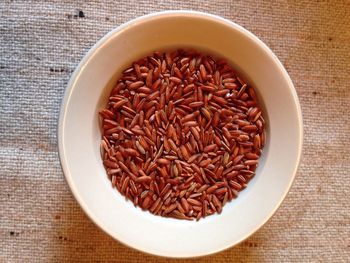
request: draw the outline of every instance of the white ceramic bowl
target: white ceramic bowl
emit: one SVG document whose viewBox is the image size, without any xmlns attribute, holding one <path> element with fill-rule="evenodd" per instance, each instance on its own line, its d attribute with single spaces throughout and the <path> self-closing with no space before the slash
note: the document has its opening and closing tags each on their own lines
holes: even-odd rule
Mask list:
<svg viewBox="0 0 350 263">
<path fill-rule="evenodd" d="M 297 95 L 291 80 L 283 66 L 269 48 L 255 36 L 237 24 L 217 16 L 191 11 L 169 11 L 142 16 L 120 26 L 103 37 L 85 56 L 75 71 L 69 83 L 63 100 L 59 123 L 59 151 L 61 163 L 67 181 L 75 197 L 88 216 L 102 229 L 111 236 L 130 247 L 152 254 L 171 257 L 190 257 L 206 255 L 220 251 L 239 243 L 257 230 L 272 216 L 283 200 L 291 186 L 297 170 L 302 148 L 302 117 Z M 197 222 L 179 220 L 159 217 L 134 207 L 132 202 L 125 200 L 112 186 L 108 179 L 100 157 L 100 143 L 101 135 L 99 127 L 98 112 L 106 103 L 111 86 L 123 69 L 134 60 L 152 52 L 170 47 L 183 47 L 185 46 L 195 47 L 224 57 L 238 68 L 249 79 L 253 81 L 265 110 L 265 117 L 268 122 L 267 132 L 268 138 L 256 176 L 238 198 L 227 204 L 220 215 L 210 216 Z"/>
</svg>

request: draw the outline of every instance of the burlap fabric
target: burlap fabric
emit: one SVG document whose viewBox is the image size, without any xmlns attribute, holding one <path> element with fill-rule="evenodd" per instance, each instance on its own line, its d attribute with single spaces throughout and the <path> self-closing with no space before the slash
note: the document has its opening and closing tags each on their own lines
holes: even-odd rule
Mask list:
<svg viewBox="0 0 350 263">
<path fill-rule="evenodd" d="M 185 1 L 92 1 L 44 0 L 18 1 L 1 0 L 0 5 L 0 232 L 0 262 L 174 262 L 178 261 L 150 256 L 121 245 L 98 229 L 84 214 L 70 193 L 60 168 L 57 151 L 57 124 L 61 100 L 67 83 L 73 70 L 89 48 L 106 33 L 122 23 L 140 15 L 167 9 L 192 9 L 217 14 L 237 22 L 261 38 L 275 52 L 287 69 L 296 87 L 303 111 L 305 136 L 302 162 L 295 182 L 283 205 L 269 222 L 248 240 L 233 248 L 212 256 L 189 260 L 189 262 L 350 262 L 350 169 L 349 144 L 350 126 L 349 121 L 350 93 L 350 1 L 234 1 L 224 0 L 207 2 L 199 0 Z"/>
</svg>

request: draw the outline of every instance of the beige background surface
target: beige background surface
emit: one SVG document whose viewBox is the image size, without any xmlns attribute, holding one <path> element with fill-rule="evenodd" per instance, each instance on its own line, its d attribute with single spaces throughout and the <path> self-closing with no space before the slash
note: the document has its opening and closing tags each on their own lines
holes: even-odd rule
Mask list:
<svg viewBox="0 0 350 263">
<path fill-rule="evenodd" d="M 149 256 L 133 250 L 122 245 L 103 233 L 86 217 L 71 195 L 60 168 L 57 151 L 57 123 L 61 99 L 66 85 L 72 72 L 87 50 L 107 32 L 124 22 L 137 16 L 156 11 L 170 9 L 191 9 L 213 13 L 237 22 L 258 36 L 270 46 L 284 64 L 296 86 L 303 112 L 305 136 L 302 161 L 295 183 L 282 206 L 271 220 L 259 231 L 240 245 L 218 254 L 204 258 L 189 260 L 191 262 L 350 262 L 350 159 L 349 155 L 350 61 L 350 1 L 230 1 L 226 0 L 203 2 L 199 0 L 185 1 L 66 1 L 57 0 L 43 1 L 2 1 L 0 3 L 0 262 L 181 262 Z M 85 17 L 76 16 L 81 9 Z"/>
</svg>

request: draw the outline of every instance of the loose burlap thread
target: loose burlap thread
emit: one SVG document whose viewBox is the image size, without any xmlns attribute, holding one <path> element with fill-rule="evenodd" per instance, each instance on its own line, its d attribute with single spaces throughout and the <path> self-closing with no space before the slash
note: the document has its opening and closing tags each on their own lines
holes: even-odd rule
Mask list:
<svg viewBox="0 0 350 263">
<path fill-rule="evenodd" d="M 240 24 L 261 38 L 275 52 L 287 69 L 295 85 L 302 107 L 304 122 L 304 138 L 303 155 L 297 178 L 285 201 L 272 219 L 256 233 L 238 246 L 208 257 L 187 260 L 194 262 L 350 262 L 350 161 L 348 137 L 350 133 L 349 115 L 350 101 L 350 1 L 231 1 L 227 0 L 211 1 L 139 1 L 133 0 L 124 2 L 108 1 L 78 1 L 44 0 L 14 1 L 4 0 L 0 5 L 0 262 L 179 262 L 183 260 L 171 260 L 147 255 L 124 246 L 105 234 L 88 219 L 72 196 L 60 168 L 57 150 L 57 124 L 61 100 L 70 75 L 86 52 L 96 41 L 113 28 L 135 17 L 152 12 L 171 9 L 189 9 L 208 12 L 222 16 Z"/>
</svg>

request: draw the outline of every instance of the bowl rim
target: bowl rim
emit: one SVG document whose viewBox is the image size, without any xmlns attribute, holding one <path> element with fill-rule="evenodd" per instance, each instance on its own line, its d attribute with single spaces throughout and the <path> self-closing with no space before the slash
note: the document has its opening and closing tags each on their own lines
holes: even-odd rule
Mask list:
<svg viewBox="0 0 350 263">
<path fill-rule="evenodd" d="M 294 181 L 299 167 L 302 153 L 303 136 L 303 118 L 299 99 L 294 85 L 289 75 L 281 62 L 273 52 L 262 40 L 252 33 L 238 24 L 220 16 L 204 12 L 188 10 L 167 10 L 165 11 L 155 12 L 140 16 L 121 24 L 110 31 L 101 38 L 86 52 L 74 71 L 71 76 L 64 93 L 61 103 L 57 130 L 58 144 L 58 152 L 60 164 L 65 179 L 69 186 L 70 191 L 84 212 L 95 225 L 104 232 L 117 241 L 128 247 L 132 248 L 144 253 L 155 256 L 174 258 L 193 258 L 207 256 L 220 252 L 237 245 L 242 242 L 255 233 L 268 222 L 280 207 L 289 192 Z M 220 23 L 234 28 L 254 42 L 270 57 L 275 61 L 283 76 L 287 83 L 293 99 L 297 115 L 299 136 L 297 156 L 296 161 L 294 166 L 294 170 L 288 185 L 277 204 L 267 217 L 246 235 L 239 240 L 225 247 L 218 249 L 208 250 L 207 252 L 188 256 L 165 255 L 160 253 L 156 254 L 124 242 L 114 235 L 107 229 L 103 228 L 99 221 L 85 203 L 74 185 L 71 173 L 68 168 L 67 163 L 64 142 L 65 121 L 67 112 L 67 105 L 77 81 L 85 66 L 97 51 L 103 47 L 106 42 L 116 34 L 128 29 L 130 27 L 146 21 L 163 17 L 176 16 L 179 15 L 201 18 L 210 20 L 215 23 Z"/>
</svg>

